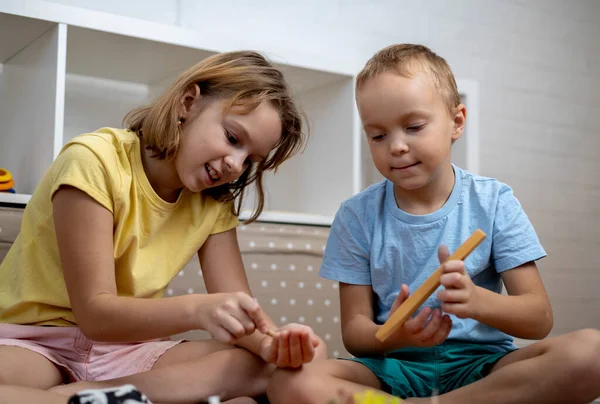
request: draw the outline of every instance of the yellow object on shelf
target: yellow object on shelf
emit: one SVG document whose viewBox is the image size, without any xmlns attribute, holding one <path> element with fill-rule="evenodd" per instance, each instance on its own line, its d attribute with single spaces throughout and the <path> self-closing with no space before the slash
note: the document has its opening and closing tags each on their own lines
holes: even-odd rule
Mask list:
<svg viewBox="0 0 600 404">
<path fill-rule="evenodd" d="M 7 191 L 13 188 L 14 186 L 14 182 L 12 179 L 7 182 L 0 182 L 0 191 Z"/>
<path fill-rule="evenodd" d="M 2 168 L 0 168 L 0 183 L 4 183 L 13 180 L 13 178 L 11 172 L 6 169 Z"/>
</svg>

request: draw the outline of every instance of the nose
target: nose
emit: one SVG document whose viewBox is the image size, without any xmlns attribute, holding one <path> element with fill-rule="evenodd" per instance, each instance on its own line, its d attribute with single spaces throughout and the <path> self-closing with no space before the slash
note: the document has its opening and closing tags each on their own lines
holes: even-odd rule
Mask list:
<svg viewBox="0 0 600 404">
<path fill-rule="evenodd" d="M 242 151 L 238 151 L 232 153 L 225 157 L 224 161 L 228 172 L 233 175 L 241 175 L 241 174 L 245 168 L 244 162 L 246 161 L 247 157 L 247 153 Z"/>
<path fill-rule="evenodd" d="M 397 155 L 405 153 L 409 151 L 409 148 L 405 136 L 399 133 L 391 133 L 390 151 L 393 155 Z"/>
</svg>

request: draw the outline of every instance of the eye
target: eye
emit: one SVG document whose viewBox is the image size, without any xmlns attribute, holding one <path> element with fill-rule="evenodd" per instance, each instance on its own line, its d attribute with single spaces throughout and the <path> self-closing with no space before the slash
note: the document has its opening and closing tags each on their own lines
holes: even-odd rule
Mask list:
<svg viewBox="0 0 600 404">
<path fill-rule="evenodd" d="M 419 124 L 417 125 L 413 125 L 408 127 L 407 130 L 413 132 L 417 132 L 421 130 L 425 127 L 425 124 Z"/>
<path fill-rule="evenodd" d="M 371 139 L 376 142 L 382 141 L 385 138 L 386 134 L 380 134 L 378 135 L 372 136 Z"/>
<path fill-rule="evenodd" d="M 231 145 L 235 145 L 239 144 L 239 141 L 235 135 L 231 132 L 227 130 L 225 130 L 225 135 L 227 139 Z"/>
</svg>

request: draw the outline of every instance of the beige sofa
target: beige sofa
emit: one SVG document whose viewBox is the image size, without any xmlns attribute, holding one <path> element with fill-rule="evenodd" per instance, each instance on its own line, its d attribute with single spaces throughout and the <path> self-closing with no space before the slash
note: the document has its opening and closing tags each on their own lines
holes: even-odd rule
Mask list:
<svg viewBox="0 0 600 404">
<path fill-rule="evenodd" d="M 238 230 L 238 236 L 243 258 L 251 289 L 264 310 L 279 324 L 291 322 L 309 324 L 327 343 L 330 357 L 348 356 L 341 340 L 338 287 L 337 283 L 320 278 L 318 273 L 329 228 L 324 226 L 263 222 L 255 222 L 249 225 L 241 225 Z M 191 293 L 206 293 L 197 257 L 195 257 L 170 284 L 165 295 L 173 296 Z M 0 261 L 3 259 L 19 231 L 23 209 L 18 207 L 0 207 Z M 199 339 L 208 338 L 208 334 L 203 331 L 192 331 L 180 335 L 188 339 Z"/>
</svg>

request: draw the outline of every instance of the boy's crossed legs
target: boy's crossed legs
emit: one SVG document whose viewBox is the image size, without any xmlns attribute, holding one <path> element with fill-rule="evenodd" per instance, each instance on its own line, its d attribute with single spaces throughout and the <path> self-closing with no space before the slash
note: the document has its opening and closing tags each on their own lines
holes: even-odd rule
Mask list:
<svg viewBox="0 0 600 404">
<path fill-rule="evenodd" d="M 571 404 L 591 402 L 600 395 L 600 331 L 589 329 L 575 332 L 541 341 L 505 355 L 492 367 L 488 375 L 477 381 L 437 397 L 437 403 L 441 404 L 452 403 L 461 404 L 473 402 L 491 404 L 529 403 L 534 404 L 567 403 Z M 305 365 L 301 371 L 277 370 L 268 388 L 268 396 L 272 404 L 293 403 L 312 403 L 325 404 L 338 397 L 340 390 L 349 393 L 364 391 L 366 387 L 381 389 L 385 387 L 370 369 L 358 362 L 343 360 L 330 360 Z M 410 398 L 410 403 L 431 402 L 429 398 Z"/>
</svg>

